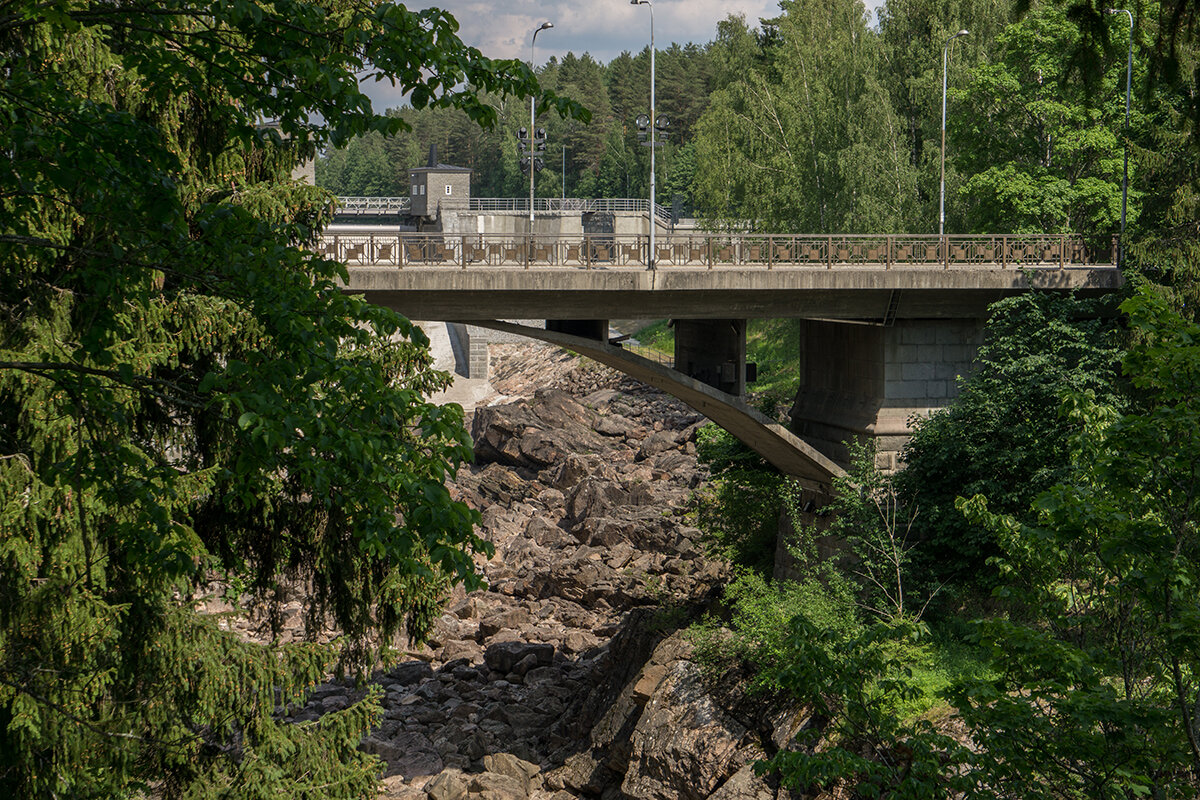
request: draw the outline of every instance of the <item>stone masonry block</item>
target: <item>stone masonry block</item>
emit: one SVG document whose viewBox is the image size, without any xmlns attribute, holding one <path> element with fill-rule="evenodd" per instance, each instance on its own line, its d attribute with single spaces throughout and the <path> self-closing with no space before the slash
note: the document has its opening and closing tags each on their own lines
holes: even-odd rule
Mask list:
<svg viewBox="0 0 1200 800">
<path fill-rule="evenodd" d="M 936 340 L 936 333 L 935 329 L 927 325 L 906 325 L 901 328 L 901 340 L 903 344 L 933 344 Z"/>
<path fill-rule="evenodd" d="M 934 365 L 934 373 L 933 378 L 940 380 L 953 380 L 961 371 L 958 364 L 947 362 L 939 362 Z"/>
<path fill-rule="evenodd" d="M 899 363 L 887 363 L 884 368 L 884 377 L 885 381 L 902 380 L 902 365 Z"/>
<path fill-rule="evenodd" d="M 921 362 L 935 362 L 945 360 L 943 356 L 943 345 L 919 345 L 917 348 L 917 360 Z"/>
<path fill-rule="evenodd" d="M 475 379 L 487 379 L 489 370 L 489 359 L 488 342 L 472 339 L 469 346 L 468 365 L 468 378 Z"/>
<path fill-rule="evenodd" d="M 910 436 L 880 436 L 875 438 L 876 447 L 878 452 L 899 452 L 909 440 Z"/>
<path fill-rule="evenodd" d="M 901 368 L 902 373 L 901 378 L 906 381 L 925 380 L 929 380 L 934 379 L 935 365 L 931 362 L 904 363 Z"/>
<path fill-rule="evenodd" d="M 906 399 L 923 398 L 926 387 L 926 382 L 918 380 L 906 380 L 892 383 L 895 393 L 888 392 L 888 398 Z"/>
<path fill-rule="evenodd" d="M 930 399 L 945 399 L 948 395 L 947 381 L 929 380 L 926 384 L 926 396 Z"/>
<path fill-rule="evenodd" d="M 896 360 L 900 362 L 913 362 L 918 360 L 918 346 L 914 345 L 900 345 L 897 349 L 896 356 Z"/>
</svg>

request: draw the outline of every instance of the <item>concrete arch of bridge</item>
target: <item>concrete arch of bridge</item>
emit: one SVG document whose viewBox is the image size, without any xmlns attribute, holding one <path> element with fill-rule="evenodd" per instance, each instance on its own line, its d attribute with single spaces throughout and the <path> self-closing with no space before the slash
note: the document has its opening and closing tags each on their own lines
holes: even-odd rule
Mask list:
<svg viewBox="0 0 1200 800">
<path fill-rule="evenodd" d="M 832 478 L 846 474 L 840 466 L 781 425 L 751 407 L 739 398 L 713 388 L 680 372 L 605 342 L 561 332 L 494 320 L 472 321 L 473 325 L 525 336 L 556 345 L 593 359 L 674 396 L 729 432 L 782 472 L 797 479 L 807 488 L 823 495 L 830 495 Z"/>
</svg>

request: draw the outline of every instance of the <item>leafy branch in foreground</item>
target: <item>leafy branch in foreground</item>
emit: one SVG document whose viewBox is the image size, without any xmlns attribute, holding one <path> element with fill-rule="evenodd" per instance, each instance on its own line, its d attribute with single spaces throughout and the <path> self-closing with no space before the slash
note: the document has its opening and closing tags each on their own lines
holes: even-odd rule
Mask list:
<svg viewBox="0 0 1200 800">
<path fill-rule="evenodd" d="M 379 715 L 375 695 L 314 725 L 284 726 L 275 715 L 335 669 L 369 669 L 402 633 L 420 639 L 451 582 L 478 585 L 472 554 L 491 552 L 473 531 L 478 513 L 451 498 L 445 482 L 472 453 L 458 406 L 437 407 L 424 400 L 449 379 L 432 369 L 425 337 L 406 320 L 341 293 L 346 269 L 306 250 L 332 210 L 327 193 L 288 181 L 291 168 L 320 148 L 368 131 L 395 132 L 404 121 L 373 113 L 358 84 L 360 72 L 396 81 L 416 105 L 456 107 L 485 125 L 495 118 L 476 93 L 537 95 L 544 106 L 583 116 L 580 106 L 540 91 L 527 67 L 515 61 L 491 61 L 456 38 L 456 22 L 444 12 L 355 0 L 132 0 L 120 3 L 15 0 L 0 11 L 0 327 L 0 795 L 18 797 L 370 797 L 376 790 L 379 762 L 355 748 Z M 242 642 L 192 608 L 201 586 L 215 579 L 269 599 L 294 580 L 308 587 L 310 636 L 331 620 L 343 635 L 334 645 L 263 646 Z"/>
</svg>

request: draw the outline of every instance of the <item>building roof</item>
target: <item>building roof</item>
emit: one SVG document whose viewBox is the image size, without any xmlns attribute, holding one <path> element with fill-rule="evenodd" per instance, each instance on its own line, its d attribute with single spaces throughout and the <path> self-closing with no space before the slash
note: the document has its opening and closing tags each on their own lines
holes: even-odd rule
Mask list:
<svg viewBox="0 0 1200 800">
<path fill-rule="evenodd" d="M 431 143 L 427 166 L 410 168 L 408 173 L 426 172 L 472 173 L 473 169 L 445 164 L 438 161 L 437 147 L 436 143 Z"/>
<path fill-rule="evenodd" d="M 426 166 L 410 168 L 409 173 L 416 173 L 447 172 L 452 173 L 470 173 L 474 171 L 471 168 L 461 167 L 440 163 L 435 166 Z"/>
</svg>

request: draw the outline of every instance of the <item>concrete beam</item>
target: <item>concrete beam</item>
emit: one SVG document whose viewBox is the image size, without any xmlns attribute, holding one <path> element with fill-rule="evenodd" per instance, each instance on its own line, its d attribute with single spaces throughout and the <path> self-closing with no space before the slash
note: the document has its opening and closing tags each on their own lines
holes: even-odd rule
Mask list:
<svg viewBox="0 0 1200 800">
<path fill-rule="evenodd" d="M 782 426 L 751 407 L 738 398 L 715 389 L 665 366 L 607 343 L 568 334 L 493 320 L 473 322 L 479 326 L 523 335 L 556 345 L 596 360 L 676 397 L 726 430 L 755 451 L 780 471 L 797 479 L 807 488 L 825 495 L 830 495 L 832 477 L 845 474 L 841 467 Z"/>
<path fill-rule="evenodd" d="M 1074 291 L 1086 296 L 1108 293 L 1122 285 L 1119 271 L 1108 268 L 1045 268 L 1024 272 L 1008 269 L 835 268 L 831 270 L 803 268 L 749 269 L 587 269 L 451 268 L 422 266 L 404 268 L 350 267 L 346 291 L 419 320 L 473 321 L 500 318 L 582 319 L 615 318 L 808 318 L 854 320 L 915 319 L 978 319 L 986 316 L 986 307 L 1001 298 L 1035 288 Z M 897 289 L 898 304 L 891 302 Z"/>
</svg>

